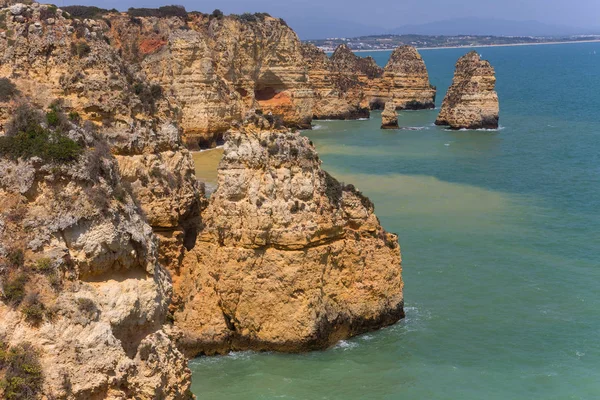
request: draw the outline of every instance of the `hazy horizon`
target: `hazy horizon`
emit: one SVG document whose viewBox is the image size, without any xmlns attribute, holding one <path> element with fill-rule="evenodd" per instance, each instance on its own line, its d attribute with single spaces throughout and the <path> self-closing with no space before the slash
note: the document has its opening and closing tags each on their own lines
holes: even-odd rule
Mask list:
<svg viewBox="0 0 600 400">
<path fill-rule="evenodd" d="M 545 24 L 578 29 L 583 33 L 600 27 L 597 17 L 600 13 L 600 2 L 596 0 L 584 0 L 568 2 L 561 0 L 506 0 L 502 2 L 482 2 L 478 0 L 462 0 L 458 1 L 432 0 L 426 3 L 420 2 L 406 2 L 390 0 L 381 0 L 376 7 L 365 8 L 364 2 L 332 0 L 328 2 L 309 0 L 289 0 L 285 2 L 269 0 L 233 0 L 205 1 L 200 4 L 187 0 L 168 1 L 154 0 L 149 1 L 131 0 L 127 2 L 112 0 L 99 1 L 95 0 L 59 0 L 56 5 L 61 6 L 78 4 L 83 5 L 93 5 L 104 8 L 114 8 L 124 11 L 131 7 L 157 7 L 170 4 L 181 4 L 189 11 L 197 11 L 208 13 L 217 8 L 227 14 L 241 14 L 245 12 L 265 12 L 284 19 L 294 28 L 303 39 L 314 39 L 332 36 L 356 36 L 386 33 L 407 25 L 413 26 L 460 18 L 490 19 L 516 21 L 535 21 Z"/>
</svg>

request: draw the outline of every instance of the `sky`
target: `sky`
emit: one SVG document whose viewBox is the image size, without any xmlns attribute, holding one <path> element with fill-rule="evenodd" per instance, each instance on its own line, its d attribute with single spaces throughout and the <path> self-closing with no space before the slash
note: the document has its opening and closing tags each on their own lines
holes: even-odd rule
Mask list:
<svg viewBox="0 0 600 400">
<path fill-rule="evenodd" d="M 317 35 L 321 31 L 357 32 L 357 36 L 368 31 L 379 30 L 371 33 L 383 33 L 403 25 L 412 25 L 465 17 L 489 18 L 513 20 L 534 20 L 548 24 L 562 25 L 579 28 L 600 28 L 600 0 L 424 0 L 378 0 L 372 3 L 364 0 L 206 0 L 199 1 L 181 0 L 55 0 L 58 6 L 76 4 L 94 5 L 105 8 L 116 8 L 123 11 L 130 7 L 156 7 L 167 4 L 181 4 L 189 11 L 210 12 L 217 8 L 226 13 L 265 12 L 284 19 L 303 36 Z M 311 33 L 311 26 L 315 29 Z"/>
</svg>

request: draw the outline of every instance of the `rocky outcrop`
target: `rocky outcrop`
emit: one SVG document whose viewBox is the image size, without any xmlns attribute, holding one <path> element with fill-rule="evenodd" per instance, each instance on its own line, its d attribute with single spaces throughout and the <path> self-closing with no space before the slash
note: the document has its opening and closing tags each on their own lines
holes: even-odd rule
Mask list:
<svg viewBox="0 0 600 400">
<path fill-rule="evenodd" d="M 436 88 L 430 84 L 427 69 L 421 56 L 413 46 L 400 46 L 393 51 L 383 73 L 383 77 L 369 85 L 367 92 L 371 108 L 378 108 L 390 101 L 394 102 L 396 109 L 407 109 L 414 110 L 435 108 Z"/>
<path fill-rule="evenodd" d="M 184 141 L 191 147 L 211 147 L 221 140 L 224 132 L 235 122 L 240 122 L 247 110 L 256 109 L 276 115 L 289 127 L 310 128 L 313 92 L 309 86 L 304 63 L 300 53 L 300 42 L 296 34 L 279 19 L 262 14 L 251 17 L 217 17 L 190 12 L 186 18 L 143 17 L 134 22 L 126 15 L 110 14 L 111 27 L 110 36 L 117 47 L 126 52 L 129 61 L 139 65 L 150 80 L 160 83 L 163 88 L 180 107 Z M 131 55 L 131 48 L 140 50 Z"/>
<path fill-rule="evenodd" d="M 404 46 L 397 48 L 392 54 L 385 68 L 379 67 L 371 57 L 362 58 L 357 56 L 345 45 L 340 45 L 329 60 L 325 53 L 311 44 L 303 44 L 302 51 L 307 63 L 311 85 L 315 91 L 315 105 L 313 115 L 315 119 L 355 119 L 369 117 L 369 109 L 382 109 L 387 102 L 394 102 L 396 109 L 421 109 L 434 108 L 436 89 L 430 83 L 424 61 L 414 47 Z"/>
<path fill-rule="evenodd" d="M 345 45 L 338 46 L 330 60 L 323 51 L 311 44 L 302 44 L 303 55 L 307 63 L 311 85 L 315 92 L 315 102 L 312 116 L 316 119 L 339 119 L 343 120 L 365 118 L 369 118 L 369 108 L 368 101 L 365 95 L 365 89 L 373 79 L 381 76 L 383 71 L 372 58 L 361 58 L 357 56 Z"/>
<path fill-rule="evenodd" d="M 172 290 L 170 275 L 158 262 L 157 241 L 138 206 L 121 179 L 117 163 L 105 142 L 84 129 L 62 122 L 58 131 L 67 136 L 63 149 L 71 149 L 78 156 L 72 161 L 48 161 L 38 156 L 17 158 L 16 147 L 10 146 L 2 138 L 0 164 L 0 298 L 0 342 L 13 347 L 27 342 L 38 353 L 43 381 L 39 392 L 31 395 L 47 398 L 92 399 L 155 398 L 190 399 L 190 375 L 186 360 L 176 347 L 166 317 Z M 63 150 L 54 146 L 54 157 L 64 157 Z M 47 129 L 40 125 L 35 132 L 42 138 Z M 44 152 L 43 146 L 30 151 Z M 30 148 L 24 145 L 18 149 L 25 151 Z"/>
<path fill-rule="evenodd" d="M 255 118 L 253 123 L 227 135 L 223 159 L 219 167 L 219 185 L 202 216 L 203 226 L 194 249 L 185 256 L 180 275 L 173 277 L 179 300 L 174 322 L 184 333 L 183 347 L 188 355 L 221 353 L 231 350 L 252 349 L 294 352 L 327 347 L 338 340 L 394 323 L 403 316 L 403 305 L 400 251 L 396 236 L 384 231 L 374 213 L 373 204 L 351 185 L 341 184 L 320 168 L 319 157 L 308 139 L 296 133 L 276 129 L 263 118 Z"/>
<path fill-rule="evenodd" d="M 452 84 L 445 97 L 435 125 L 446 125 L 454 129 L 497 129 L 499 120 L 499 103 L 497 94 L 494 89 L 496 81 L 494 69 L 487 60 L 482 60 L 477 52 L 473 51 L 458 59 Z"/>
<path fill-rule="evenodd" d="M 389 102 L 385 104 L 385 108 L 381 115 L 382 117 L 382 122 L 381 129 L 398 129 L 398 116 L 396 110 L 396 104 L 393 102 Z"/>
</svg>

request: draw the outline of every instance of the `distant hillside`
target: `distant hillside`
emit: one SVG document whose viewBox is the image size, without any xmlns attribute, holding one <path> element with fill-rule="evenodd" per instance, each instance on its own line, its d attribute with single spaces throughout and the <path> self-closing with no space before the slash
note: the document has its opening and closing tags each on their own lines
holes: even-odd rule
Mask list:
<svg viewBox="0 0 600 400">
<path fill-rule="evenodd" d="M 567 42 L 596 41 L 600 40 L 600 35 L 577 35 L 555 36 L 512 36 L 474 35 L 417 35 L 413 34 L 401 35 L 385 34 L 387 35 L 379 35 L 363 36 L 351 38 L 333 38 L 307 41 L 327 51 L 332 51 L 341 44 L 346 44 L 351 50 L 390 50 L 402 45 L 410 45 L 419 48 L 456 47 L 472 47 L 496 45 L 535 44 L 554 42 Z"/>
<path fill-rule="evenodd" d="M 482 35 L 505 36 L 558 36 L 599 33 L 588 29 L 542 23 L 537 21 L 517 21 L 489 18 L 470 18 L 452 19 L 422 24 L 405 25 L 389 31 L 389 33 L 396 34 L 439 35 Z"/>
</svg>

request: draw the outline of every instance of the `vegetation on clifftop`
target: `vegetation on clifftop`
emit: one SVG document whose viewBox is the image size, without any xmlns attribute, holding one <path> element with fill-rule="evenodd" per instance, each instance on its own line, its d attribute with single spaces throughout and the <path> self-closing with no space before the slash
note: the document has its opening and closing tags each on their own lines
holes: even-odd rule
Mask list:
<svg viewBox="0 0 600 400">
<path fill-rule="evenodd" d="M 0 156 L 7 157 L 13 159 L 38 157 L 46 162 L 67 163 L 75 160 L 81 152 L 81 148 L 79 144 L 68 137 L 63 133 L 66 117 L 58 108 L 51 109 L 45 116 L 46 120 L 44 126 L 44 116 L 38 111 L 25 104 L 18 107 L 15 111 L 12 119 L 8 124 L 6 130 L 6 136 L 0 137 Z"/>
</svg>

